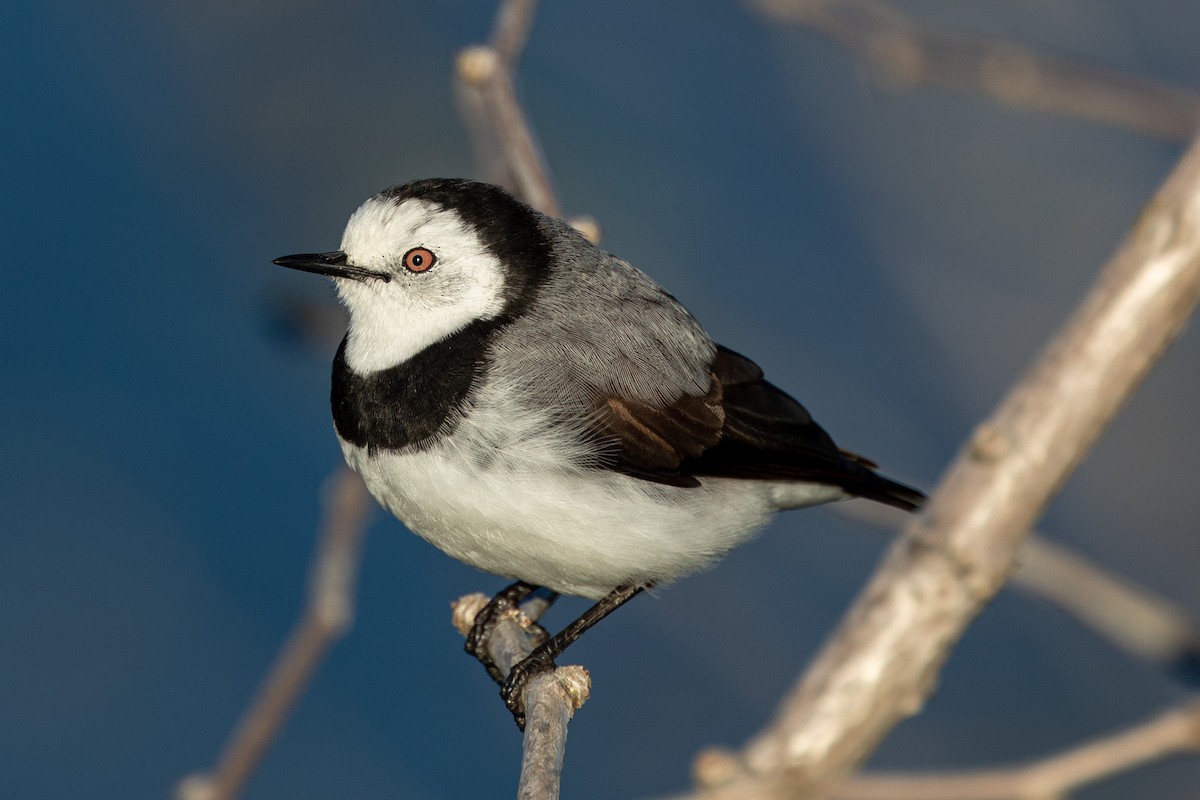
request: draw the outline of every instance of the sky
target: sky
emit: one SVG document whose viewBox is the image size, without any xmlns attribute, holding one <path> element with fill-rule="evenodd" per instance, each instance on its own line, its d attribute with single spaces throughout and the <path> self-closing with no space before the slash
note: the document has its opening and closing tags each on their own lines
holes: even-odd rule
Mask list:
<svg viewBox="0 0 1200 800">
<path fill-rule="evenodd" d="M 329 365 L 339 334 L 297 334 L 297 308 L 341 324 L 326 282 L 270 265 L 281 254 L 335 249 L 347 216 L 375 191 L 416 178 L 477 175 L 451 83 L 455 53 L 487 36 L 494 6 L 477 2 L 80 2 L 15 0 L 0 9 L 5 105 L 0 141 L 6 276 L 0 299 L 6 389 L 0 396 L 0 798 L 164 798 L 182 775 L 209 765 L 299 612 L 323 483 L 340 458 L 328 412 Z M 878 461 L 890 476 L 928 488 L 1073 307 L 1179 155 L 1181 144 L 998 105 L 971 95 L 881 86 L 843 51 L 810 32 L 783 29 L 738 3 L 544 3 L 521 65 L 520 88 L 568 213 L 593 215 L 605 231 L 602 246 L 641 267 L 686 304 L 719 341 L 755 359 L 846 447 Z M 877 534 L 825 510 L 790 513 L 712 570 L 636 600 L 588 635 L 570 655 L 593 671 L 593 697 L 571 726 L 563 793 L 578 798 L 651 797 L 686 788 L 691 757 L 706 744 L 738 745 L 761 725 L 868 576 L 887 542 Z M 496 592 L 505 582 L 453 562 L 379 510 L 368 533 L 354 629 L 332 652 L 245 797 L 467 798 L 515 791 L 520 738 L 482 670 L 463 653 L 447 604 L 468 591 Z M 1119 651 L 1053 607 L 1006 589 L 956 648 L 929 707 L 890 735 L 871 765 L 890 768 L 969 767 L 1030 759 L 1142 720 L 1186 696 L 1189 687 Z M 1200 617 L 1193 453 L 1200 449 L 1200 337 L 1187 330 L 1039 523 L 1046 535 L 1138 580 Z M 934 26 L 1005 38 L 1122 72 L 1194 87 L 1200 77 L 1200 6 L 1183 0 L 1054 0 L 970 3 L 913 0 L 899 7 Z M 1192 797 L 1200 766 L 1181 759 L 1083 791 L 1081 798 Z M 547 621 L 562 626 L 585 606 L 565 599 Z"/>
</svg>

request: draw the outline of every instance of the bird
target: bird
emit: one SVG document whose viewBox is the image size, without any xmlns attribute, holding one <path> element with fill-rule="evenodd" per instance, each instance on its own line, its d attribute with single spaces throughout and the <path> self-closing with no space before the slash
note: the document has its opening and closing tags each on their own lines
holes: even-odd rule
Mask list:
<svg viewBox="0 0 1200 800">
<path fill-rule="evenodd" d="M 282 256 L 274 264 L 329 277 L 349 315 L 348 328 L 333 360 L 331 395 L 333 423 L 344 458 L 376 500 L 413 532 L 463 563 L 513 581 L 476 616 L 465 647 L 501 686 L 501 696 L 520 728 L 524 729 L 523 686 L 531 676 L 554 667 L 554 660 L 587 629 L 637 595 L 703 569 L 762 529 L 778 512 L 860 497 L 912 512 L 925 500 L 922 492 L 881 475 L 873 461 L 838 447 L 798 401 L 769 382 L 754 361 L 716 343 L 682 304 L 638 268 L 596 246 L 562 220 L 540 213 L 498 186 L 466 179 L 432 178 L 396 185 L 369 198 L 350 216 L 338 250 Z M 593 599 L 596 604 L 554 637 L 542 630 L 541 643 L 505 676 L 488 658 L 485 639 L 501 613 L 538 590 Z"/>
</svg>

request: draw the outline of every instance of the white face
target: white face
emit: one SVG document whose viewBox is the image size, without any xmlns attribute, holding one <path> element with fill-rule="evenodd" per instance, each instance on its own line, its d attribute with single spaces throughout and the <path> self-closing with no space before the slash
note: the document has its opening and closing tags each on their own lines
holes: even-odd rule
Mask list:
<svg viewBox="0 0 1200 800">
<path fill-rule="evenodd" d="M 345 358 L 353 370 L 363 373 L 392 367 L 476 320 L 494 318 L 503 308 L 505 270 L 471 227 L 465 224 L 456 212 L 421 200 L 409 199 L 398 205 L 392 200 L 378 197 L 368 200 L 350 217 L 340 246 L 350 264 L 389 274 L 392 280 L 335 278 L 336 288 L 351 317 Z"/>
</svg>

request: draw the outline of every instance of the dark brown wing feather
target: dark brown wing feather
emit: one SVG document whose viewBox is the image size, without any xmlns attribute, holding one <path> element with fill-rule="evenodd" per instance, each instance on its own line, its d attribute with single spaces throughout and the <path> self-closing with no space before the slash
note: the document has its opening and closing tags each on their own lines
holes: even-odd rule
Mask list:
<svg viewBox="0 0 1200 800">
<path fill-rule="evenodd" d="M 685 461 L 699 457 L 720 442 L 725 415 L 721 402 L 722 385 L 714 374 L 708 392 L 705 396 L 684 395 L 668 406 L 611 397 L 605 399 L 599 415 L 605 437 L 615 436 L 620 445 L 612 468 L 635 477 L 681 487 L 693 487 L 701 485 L 697 478 L 679 468 Z"/>
<path fill-rule="evenodd" d="M 598 412 L 602 435 L 615 438 L 619 446 L 608 467 L 640 479 L 681 487 L 698 487 L 700 477 L 817 482 L 841 487 L 850 493 L 907 509 L 917 508 L 924 495 L 875 473 L 872 461 L 840 449 L 800 403 L 762 378 L 762 370 L 751 360 L 720 346 L 711 366 L 712 383 L 706 396 L 686 395 L 665 406 L 611 397 L 605 398 Z"/>
</svg>

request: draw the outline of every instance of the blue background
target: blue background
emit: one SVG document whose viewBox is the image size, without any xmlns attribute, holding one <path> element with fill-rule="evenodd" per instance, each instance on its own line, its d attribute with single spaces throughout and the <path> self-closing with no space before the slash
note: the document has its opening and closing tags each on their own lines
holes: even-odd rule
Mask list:
<svg viewBox="0 0 1200 800">
<path fill-rule="evenodd" d="M 488 35 L 490 2 L 81 2 L 12 0 L 0 10 L 5 113 L 0 128 L 4 281 L 0 291 L 0 342 L 4 352 L 0 500 L 0 798 L 163 798 L 182 774 L 209 766 L 299 611 L 322 481 L 339 459 L 326 404 L 334 336 L 297 337 L 288 323 L 297 307 L 336 310 L 325 282 L 270 266 L 273 256 L 336 247 L 347 215 L 372 192 L 413 178 L 474 173 L 450 82 L 456 50 Z M 569 213 L 593 214 L 605 229 L 604 247 L 641 266 L 687 304 L 720 341 L 755 358 L 847 447 L 872 456 L 897 478 L 931 487 L 965 435 L 994 405 L 1075 303 L 1180 152 L 1179 145 L 938 91 L 889 92 L 825 39 L 778 27 L 736 3 L 624 3 L 545 3 L 522 64 L 521 87 Z M 581 799 L 655 795 L 687 786 L 690 757 L 704 744 L 738 745 L 759 726 L 870 572 L 884 539 L 825 510 L 790 514 L 714 570 L 632 603 L 571 651 L 593 674 L 596 692 L 571 729 L 564 793 Z M 464 798 L 515 790 L 520 737 L 448 622 L 450 598 L 504 584 L 452 561 L 377 512 L 367 543 L 356 628 L 335 649 L 249 789 L 247 797 Z M 926 712 L 897 728 L 872 763 L 880 767 L 984 766 L 1032 758 L 1140 720 L 1184 696 L 1183 686 L 1116 650 L 1054 608 L 1007 590 L 966 635 Z M 1196 545 L 1200 338 L 1189 330 L 1049 510 L 1044 530 L 1199 612 Z M 1130 73 L 1195 87 L 1200 72 L 1200 5 L 1186 0 L 1049 0 L 978 4 L 935 0 L 901 6 L 938 26 L 1003 37 Z M 1083 798 L 1193 797 L 1200 766 L 1177 760 L 1083 791 Z M 583 604 L 567 600 L 550 621 L 564 624 Z"/>
</svg>

